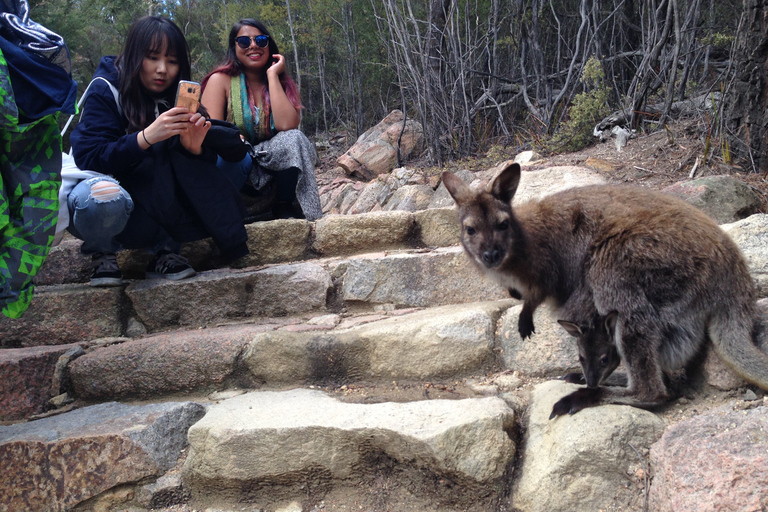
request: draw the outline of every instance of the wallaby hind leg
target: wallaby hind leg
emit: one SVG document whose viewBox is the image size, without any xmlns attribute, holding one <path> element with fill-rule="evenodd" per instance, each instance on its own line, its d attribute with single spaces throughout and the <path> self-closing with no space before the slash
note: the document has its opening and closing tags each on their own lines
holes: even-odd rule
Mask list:
<svg viewBox="0 0 768 512">
<path fill-rule="evenodd" d="M 585 408 L 606 404 L 616 404 L 629 405 L 646 409 L 654 408 L 667 402 L 668 396 L 661 367 L 658 358 L 658 348 L 662 342 L 658 321 L 641 321 L 645 319 L 634 316 L 620 315 L 615 340 L 620 347 L 629 378 L 629 388 L 610 388 L 604 387 L 580 389 L 564 397 L 554 404 L 550 419 L 560 415 L 573 414 Z"/>
</svg>

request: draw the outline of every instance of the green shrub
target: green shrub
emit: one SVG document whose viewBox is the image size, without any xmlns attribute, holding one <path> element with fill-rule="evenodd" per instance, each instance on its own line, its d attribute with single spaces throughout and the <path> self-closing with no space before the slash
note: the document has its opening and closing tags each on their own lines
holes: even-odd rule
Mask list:
<svg viewBox="0 0 768 512">
<path fill-rule="evenodd" d="M 593 129 L 595 125 L 610 113 L 609 100 L 610 91 L 604 82 L 605 75 L 599 60 L 593 56 L 585 64 L 580 80 L 583 85 L 584 90 L 576 95 L 568 111 L 568 117 L 558 128 L 555 134 L 544 143 L 543 151 L 550 153 L 578 151 L 594 142 Z"/>
</svg>

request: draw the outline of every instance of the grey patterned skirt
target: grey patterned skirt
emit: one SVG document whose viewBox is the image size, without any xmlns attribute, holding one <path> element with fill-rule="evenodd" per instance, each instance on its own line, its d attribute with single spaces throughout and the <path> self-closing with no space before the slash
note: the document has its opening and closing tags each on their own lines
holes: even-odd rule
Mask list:
<svg viewBox="0 0 768 512">
<path fill-rule="evenodd" d="M 314 169 L 319 161 L 315 147 L 307 137 L 298 129 L 294 129 L 277 133 L 274 137 L 258 144 L 253 148 L 254 152 L 253 156 L 254 166 L 250 178 L 252 184 L 257 191 L 264 189 L 273 178 L 273 174 L 293 168 L 299 169 L 298 181 L 296 187 L 296 197 L 306 219 L 311 221 L 322 217 L 322 211 Z"/>
</svg>

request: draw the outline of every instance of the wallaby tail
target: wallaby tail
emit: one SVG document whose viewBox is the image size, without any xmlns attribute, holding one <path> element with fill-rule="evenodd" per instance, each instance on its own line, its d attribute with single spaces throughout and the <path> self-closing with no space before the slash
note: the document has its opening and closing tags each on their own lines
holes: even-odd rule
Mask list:
<svg viewBox="0 0 768 512">
<path fill-rule="evenodd" d="M 709 336 L 719 357 L 737 374 L 751 383 L 768 390 L 768 353 L 762 351 L 756 343 L 755 336 L 760 332 L 764 331 L 756 321 L 756 316 L 749 311 L 735 311 L 726 309 L 717 313 L 710 323 L 709 328 Z"/>
</svg>

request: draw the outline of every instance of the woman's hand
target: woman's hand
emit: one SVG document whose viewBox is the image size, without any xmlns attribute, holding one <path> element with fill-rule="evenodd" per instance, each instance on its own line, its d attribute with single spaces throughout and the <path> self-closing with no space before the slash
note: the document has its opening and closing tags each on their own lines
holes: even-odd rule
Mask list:
<svg viewBox="0 0 768 512">
<path fill-rule="evenodd" d="M 207 133 L 211 126 L 211 122 L 198 113 L 194 113 L 190 118 L 187 124 L 187 128 L 180 135 L 180 141 L 184 148 L 192 154 L 199 155 L 202 153 L 202 145 Z"/>
<path fill-rule="evenodd" d="M 286 70 L 285 59 L 283 55 L 279 54 L 274 54 L 270 57 L 276 61 L 270 65 L 267 69 L 267 74 L 268 78 L 271 76 L 277 77 Z"/>
<path fill-rule="evenodd" d="M 189 128 L 190 119 L 193 115 L 184 107 L 174 107 L 163 113 L 159 116 L 148 126 L 137 135 L 140 147 L 146 150 L 149 146 L 172 137 L 172 136 L 181 134 Z"/>
<path fill-rule="evenodd" d="M 301 119 L 298 109 L 290 102 L 280 81 L 279 75 L 285 71 L 286 65 L 284 56 L 280 54 L 272 54 L 278 60 L 267 69 L 268 84 L 271 104 L 271 111 L 276 131 L 283 131 L 298 128 Z"/>
</svg>

